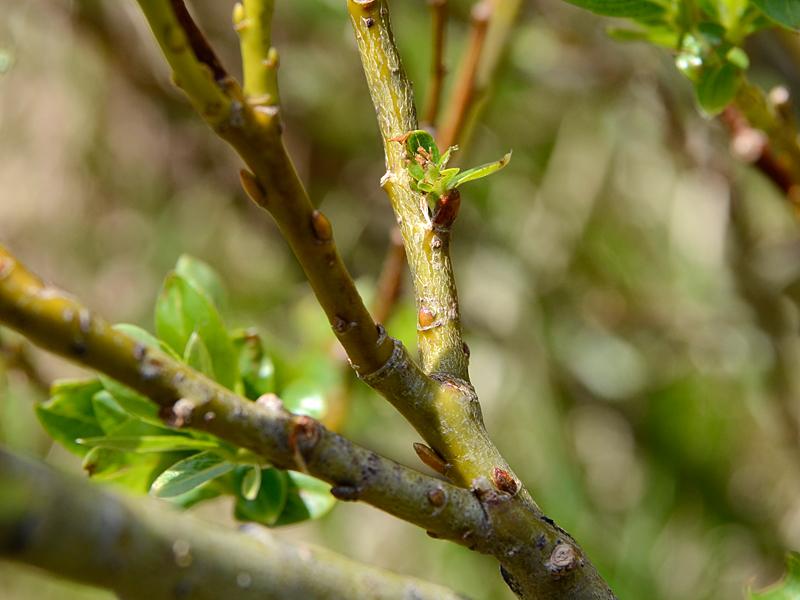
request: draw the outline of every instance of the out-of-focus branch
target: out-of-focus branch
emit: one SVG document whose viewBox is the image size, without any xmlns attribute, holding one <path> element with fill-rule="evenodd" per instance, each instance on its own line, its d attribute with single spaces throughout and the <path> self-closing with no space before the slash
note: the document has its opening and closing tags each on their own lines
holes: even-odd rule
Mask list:
<svg viewBox="0 0 800 600">
<path fill-rule="evenodd" d="M 432 50 L 431 67 L 424 114 L 424 123 L 435 128 L 437 120 L 446 70 L 444 62 L 444 54 L 448 8 L 448 0 L 427 0 L 431 8 L 432 24 Z"/>
<path fill-rule="evenodd" d="M 477 73 L 493 8 L 491 0 L 483 0 L 474 5 L 471 12 L 471 31 L 467 49 L 463 58 L 462 63 L 446 113 L 444 122 L 437 133 L 437 144 L 444 149 L 454 145 L 465 123 L 476 93 L 476 83 Z"/>
<path fill-rule="evenodd" d="M 445 588 L 358 563 L 319 548 L 289 544 L 258 528 L 252 535 L 236 532 L 180 514 L 149 501 L 124 498 L 64 474 L 35 461 L 21 458 L 0 449 L 0 558 L 41 568 L 61 577 L 111 590 L 124 599 L 172 600 L 179 598 L 214 600 L 233 597 L 242 600 L 355 598 L 381 600 L 409 598 L 456 600 L 463 597 Z"/>
<path fill-rule="evenodd" d="M 277 399 L 257 404 L 244 399 L 156 349 L 146 347 L 115 329 L 73 298 L 42 283 L 0 246 L 0 322 L 18 331 L 43 348 L 113 377 L 158 403 L 167 422 L 175 426 L 188 426 L 211 433 L 238 446 L 251 450 L 278 467 L 305 471 L 342 489 L 350 490 L 349 499 L 359 499 L 444 537 L 461 542 L 465 532 L 480 533 L 487 525 L 480 503 L 468 491 L 402 466 L 358 446 L 327 430 L 312 418 L 290 414 Z"/>
<path fill-rule="evenodd" d="M 744 82 L 735 100 L 722 114 L 721 118 L 731 134 L 731 148 L 737 157 L 754 165 L 785 194 L 796 210 L 800 210 L 800 145 L 798 141 L 798 130 L 788 106 L 788 93 L 779 88 L 774 94 L 766 95 L 758 87 Z"/>
<path fill-rule="evenodd" d="M 390 245 L 385 257 L 377 287 L 376 295 L 373 305 L 373 314 L 378 322 L 387 322 L 393 312 L 402 291 L 402 281 L 406 263 L 406 256 L 402 236 L 398 228 L 393 228 L 390 237 Z"/>
<path fill-rule="evenodd" d="M 489 90 L 501 60 L 507 48 L 510 35 L 517 20 L 523 0 L 482 0 L 473 7 L 473 25 L 470 43 L 459 70 L 459 79 L 455 86 L 453 94 L 445 110 L 447 120 L 436 139 L 440 147 L 447 147 L 455 144 L 466 145 L 471 132 L 471 125 L 477 121 L 489 98 Z M 483 35 L 477 30 L 484 25 L 475 22 L 476 10 L 479 18 L 482 12 L 488 15 L 489 21 Z"/>
<path fill-rule="evenodd" d="M 347 352 L 353 366 L 361 374 L 373 372 L 384 366 L 393 354 L 395 344 L 375 323 L 369 314 L 336 248 L 330 223 L 322 213 L 314 209 L 283 144 L 274 78 L 277 61 L 272 50 L 265 50 L 269 43 L 268 36 L 253 29 L 256 19 L 263 29 L 270 17 L 256 10 L 268 11 L 269 3 L 249 3 L 251 12 L 245 7 L 238 11 L 240 33 L 245 37 L 245 56 L 251 65 L 250 89 L 257 95 L 248 97 L 229 76 L 187 11 L 182 0 L 139 0 L 140 5 L 161 48 L 174 73 L 175 80 L 207 123 L 238 152 L 253 172 L 243 172 L 243 185 L 253 200 L 271 214 L 301 265 L 337 337 Z"/>
<path fill-rule="evenodd" d="M 48 394 L 50 385 L 47 379 L 40 371 L 31 358 L 25 344 L 20 341 L 15 341 L 9 340 L 2 330 L 0 330 L 0 363 L 7 369 L 16 370 L 23 374 L 31 385 L 44 395 Z"/>
</svg>

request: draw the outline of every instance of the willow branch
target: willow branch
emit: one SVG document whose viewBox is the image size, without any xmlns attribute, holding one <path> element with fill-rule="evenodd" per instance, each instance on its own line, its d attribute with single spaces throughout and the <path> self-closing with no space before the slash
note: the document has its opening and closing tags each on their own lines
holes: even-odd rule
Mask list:
<svg viewBox="0 0 800 600">
<path fill-rule="evenodd" d="M 448 8 L 448 0 L 427 0 L 431 9 L 432 25 L 432 55 L 424 118 L 425 123 L 435 128 L 441 100 L 442 91 L 446 69 L 444 62 L 444 54 Z"/>
<path fill-rule="evenodd" d="M 395 48 L 384 0 L 348 0 L 349 10 L 373 101 L 378 110 L 379 124 L 384 143 L 387 172 L 381 182 L 390 199 L 403 235 L 420 317 L 418 324 L 418 340 L 424 371 L 428 373 L 442 372 L 464 380 L 468 380 L 468 361 L 463 344 L 458 302 L 449 253 L 449 234 L 432 232 L 426 201 L 422 196 L 411 189 L 409 177 L 404 166 L 404 152 L 402 144 L 392 140 L 418 127 L 411 86 L 400 63 L 400 58 Z"/>
<path fill-rule="evenodd" d="M 134 501 L 58 472 L 36 461 L 21 458 L 0 449 L 0 558 L 44 569 L 60 577 L 114 591 L 122 599 L 172 600 L 185 597 L 200 600 L 217 600 L 221 598 L 276 600 L 287 598 L 322 599 L 334 598 L 393 599 L 415 598 L 455 600 L 462 597 L 442 587 L 361 564 L 322 549 L 286 543 L 259 528 L 255 536 L 233 531 L 167 509 L 153 501 Z"/>
<path fill-rule="evenodd" d="M 433 405 L 426 405 L 408 417 L 426 421 L 425 438 L 434 448 L 418 447 L 418 452 L 426 463 L 471 489 L 480 500 L 492 525 L 492 537 L 484 543 L 476 540 L 476 547 L 495 556 L 500 561 L 505 580 L 520 597 L 541 599 L 570 598 L 613 598 L 612 593 L 572 538 L 544 515 L 513 473 L 486 434 L 477 397 L 467 379 L 466 353 L 462 343 L 455 284 L 448 254 L 449 232 L 434 229 L 427 214 L 424 199 L 409 186 L 401 145 L 392 140 L 417 126 L 412 93 L 393 40 L 387 0 L 348 0 L 348 7 L 368 85 L 376 111 L 385 149 L 387 170 L 383 183 L 399 222 L 411 268 L 419 311 L 418 326 L 423 366 L 441 385 Z"/>
<path fill-rule="evenodd" d="M 239 153 L 252 172 L 243 173 L 243 185 L 253 200 L 271 214 L 301 265 L 318 300 L 357 373 L 370 373 L 384 365 L 393 353 L 393 343 L 377 326 L 369 314 L 337 250 L 329 221 L 322 213 L 314 209 L 283 144 L 278 105 L 265 102 L 263 93 L 272 94 L 272 76 L 260 72 L 250 77 L 249 84 L 256 96 L 245 96 L 236 82 L 230 78 L 180 0 L 139 0 L 139 4 L 166 58 L 173 70 L 175 80 L 210 126 Z M 254 72 L 258 66 L 274 71 L 278 61 L 265 65 L 257 62 L 268 42 L 263 31 L 257 35 L 253 30 L 257 21 L 264 27 L 270 19 L 265 13 L 256 13 L 254 5 L 267 12 L 270 3 L 248 2 L 244 7 L 244 21 L 239 21 L 240 32 L 245 38 L 245 54 Z M 251 52 L 251 45 L 259 47 Z"/>
<path fill-rule="evenodd" d="M 115 329 L 72 297 L 42 283 L 0 246 L 0 323 L 18 331 L 43 348 L 112 377 L 150 398 L 162 407 L 162 415 L 173 427 L 191 426 L 259 454 L 277 467 L 302 470 L 339 488 L 351 490 L 348 499 L 358 499 L 433 532 L 438 536 L 459 541 L 466 531 L 480 533 L 487 526 L 480 503 L 468 491 L 400 465 L 362 448 L 327 430 L 315 420 L 287 412 L 279 401 L 256 403 L 248 401 L 155 349 L 147 348 Z"/>
</svg>

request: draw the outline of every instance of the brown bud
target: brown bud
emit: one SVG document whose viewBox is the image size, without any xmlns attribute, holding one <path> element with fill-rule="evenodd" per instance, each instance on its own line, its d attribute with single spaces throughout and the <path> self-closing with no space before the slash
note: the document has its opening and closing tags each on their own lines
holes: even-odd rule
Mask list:
<svg viewBox="0 0 800 600">
<path fill-rule="evenodd" d="M 426 307 L 424 306 L 418 311 L 418 324 L 419 328 L 423 330 L 428 329 L 434 326 L 436 319 L 436 314 Z"/>
<path fill-rule="evenodd" d="M 416 442 L 413 445 L 415 452 L 422 462 L 435 471 L 445 476 L 448 468 L 448 466 L 446 462 L 436 451 L 424 444 Z"/>
<path fill-rule="evenodd" d="M 331 494 L 337 499 L 345 501 L 355 501 L 360 498 L 361 490 L 358 486 L 350 485 L 338 485 L 331 488 Z"/>
<path fill-rule="evenodd" d="M 440 486 L 429 491 L 427 494 L 428 501 L 435 507 L 439 507 L 443 506 L 446 500 L 446 495 L 444 491 Z"/>
<path fill-rule="evenodd" d="M 499 467 L 494 467 L 492 473 L 492 481 L 497 489 L 513 496 L 517 493 L 519 487 L 517 482 L 509 472 Z"/>
<path fill-rule="evenodd" d="M 445 230 L 450 228 L 456 219 L 460 206 L 461 201 L 460 196 L 460 192 L 456 189 L 452 189 L 440 197 L 432 219 L 432 224 L 435 229 Z"/>
<path fill-rule="evenodd" d="M 317 240 L 322 243 L 329 242 L 332 238 L 332 227 L 330 222 L 324 214 L 318 210 L 313 210 L 311 217 L 311 223 L 313 232 Z"/>
<path fill-rule="evenodd" d="M 254 174 L 246 170 L 242 169 L 240 172 L 240 182 L 244 190 L 251 199 L 252 201 L 261 206 L 266 205 L 266 194 L 264 189 L 258 181 Z"/>
</svg>

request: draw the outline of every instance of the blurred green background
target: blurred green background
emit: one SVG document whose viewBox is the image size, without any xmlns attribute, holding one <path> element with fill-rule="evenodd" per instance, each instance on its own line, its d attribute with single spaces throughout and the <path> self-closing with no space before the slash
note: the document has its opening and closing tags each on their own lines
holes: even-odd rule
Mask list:
<svg viewBox="0 0 800 600">
<path fill-rule="evenodd" d="M 800 441 L 798 437 L 800 240 L 794 214 L 766 180 L 730 158 L 723 129 L 697 114 L 689 89 L 665 54 L 641 45 L 621 45 L 605 36 L 606 22 L 553 0 L 526 2 L 482 118 L 462 154 L 467 167 L 515 151 L 507 170 L 466 190 L 452 246 L 473 375 L 491 435 L 547 513 L 578 539 L 621 599 L 681 600 L 734 598 L 779 576 L 785 550 L 800 547 Z M 238 186 L 239 159 L 198 120 L 169 81 L 169 75 L 134 1 L 2 0 L 0 9 L 0 240 L 40 275 L 77 295 L 108 318 L 152 327 L 152 306 L 163 276 L 185 252 L 213 264 L 229 286 L 228 325 L 259 327 L 280 366 L 292 370 L 312 361 L 338 361 L 329 327 L 271 220 L 244 197 Z M 373 292 L 394 219 L 377 181 L 384 172 L 381 145 L 343 0 L 279 0 L 274 41 L 281 54 L 280 80 L 288 144 L 315 203 L 332 219 L 340 249 L 367 297 Z M 275 535 L 325 545 L 354 558 L 449 585 L 475 598 L 510 599 L 493 560 L 427 537 L 424 532 L 357 503 L 342 503 L 321 521 L 278 529 Z M 79 462 L 47 439 L 33 416 L 33 404 L 46 397 L 38 382 L 80 373 L 76 368 L 25 346 L 7 332 L 1 332 L 7 353 L 0 363 L 0 443 L 76 472 Z M 361 384 L 354 383 L 341 430 L 361 444 L 420 469 L 410 444 L 418 438 L 394 411 Z M 392 2 L 395 34 L 422 105 L 431 54 L 426 0 Z M 38 572 L 0 563 L 0 595 L 4 600 L 108 598 L 107 594 L 57 582 Z M 796 84 L 800 66 L 789 40 L 767 33 L 753 42 L 754 78 L 765 85 Z M 237 41 L 230 25 L 231 2 L 195 1 L 196 13 L 230 70 L 238 70 Z M 452 0 L 447 63 L 454 72 L 468 33 L 470 1 Z M 415 313 L 407 291 L 387 328 L 413 347 Z M 212 520 L 230 523 L 230 506 L 220 501 L 196 509 Z M 20 349 L 36 368 L 37 377 L 17 368 Z"/>
</svg>

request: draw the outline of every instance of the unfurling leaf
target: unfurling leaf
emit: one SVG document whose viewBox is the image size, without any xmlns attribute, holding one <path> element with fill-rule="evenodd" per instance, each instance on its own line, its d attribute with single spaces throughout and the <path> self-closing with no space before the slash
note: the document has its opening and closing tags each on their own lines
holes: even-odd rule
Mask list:
<svg viewBox="0 0 800 600">
<path fill-rule="evenodd" d="M 177 352 L 184 353 L 193 333 L 197 333 L 208 350 L 216 379 L 220 384 L 232 390 L 238 380 L 237 355 L 219 314 L 217 310 L 205 294 L 201 292 L 187 280 L 176 273 L 171 273 L 166 279 L 156 306 L 156 330 L 159 336 Z"/>
<path fill-rule="evenodd" d="M 457 187 L 464 183 L 486 177 L 502 169 L 510 162 L 511 156 L 511 151 L 495 162 L 485 164 L 465 171 L 455 176 L 449 181 L 448 188 L 452 189 Z"/>
</svg>

